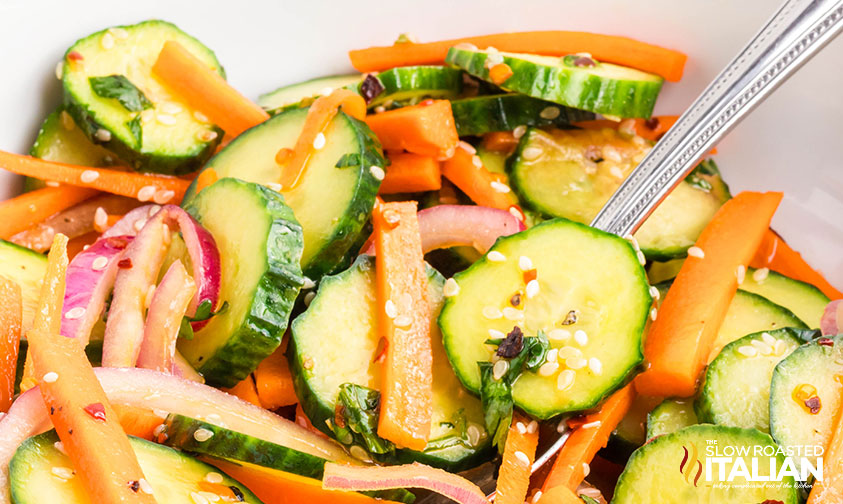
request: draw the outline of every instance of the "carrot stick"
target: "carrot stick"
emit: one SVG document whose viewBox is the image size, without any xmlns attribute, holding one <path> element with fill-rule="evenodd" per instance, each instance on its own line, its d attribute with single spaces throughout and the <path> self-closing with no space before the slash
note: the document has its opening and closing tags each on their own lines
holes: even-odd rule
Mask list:
<svg viewBox="0 0 843 504">
<path fill-rule="evenodd" d="M 483 146 L 490 151 L 499 152 L 510 152 L 516 147 L 519 141 L 513 134 L 512 132 L 506 131 L 501 132 L 492 132 L 488 133 L 483 136 Z"/>
<path fill-rule="evenodd" d="M 409 153 L 388 155 L 390 163 L 386 171 L 386 175 L 380 186 L 379 193 L 386 194 L 407 193 L 440 190 L 441 186 L 441 175 L 439 162 L 432 157 Z"/>
<path fill-rule="evenodd" d="M 226 82 L 224 78 L 193 55 L 176 41 L 166 41 L 152 69 L 154 74 L 181 97 L 188 105 L 204 114 L 214 123 L 224 130 L 228 136 L 237 137 L 244 131 L 269 119 L 268 113 L 245 97 Z"/>
<path fill-rule="evenodd" d="M 257 394 L 261 404 L 265 409 L 274 410 L 280 407 L 296 404 L 298 400 L 294 389 L 293 382 L 287 359 L 285 355 L 287 337 L 278 349 L 260 363 L 254 373 L 254 378 Z"/>
<path fill-rule="evenodd" d="M 262 407 L 252 375 L 250 375 L 230 389 L 223 389 L 224 391 L 252 404 Z"/>
<path fill-rule="evenodd" d="M 96 231 L 91 231 L 80 236 L 70 239 L 67 246 L 68 257 L 72 260 L 78 253 L 84 250 L 86 246 L 92 245 L 102 234 Z"/>
<path fill-rule="evenodd" d="M 152 441 L 155 437 L 155 429 L 163 423 L 164 419 L 157 415 L 151 410 L 134 406 L 122 405 L 116 403 L 112 405 L 116 412 L 118 420 L 124 432 L 128 435 L 138 437 Z"/>
<path fill-rule="evenodd" d="M 432 378 L 432 350 L 430 338 L 430 311 L 427 295 L 427 279 L 416 210 L 416 201 L 387 203 L 377 206 L 373 212 L 374 240 L 377 257 L 376 274 L 379 332 L 387 342 L 381 391 L 381 405 L 378 428 L 379 435 L 401 447 L 423 450 L 429 438 L 433 403 Z"/>
<path fill-rule="evenodd" d="M 449 48 L 458 44 L 469 43 L 483 49 L 491 46 L 501 51 L 529 53 L 551 56 L 562 56 L 582 52 L 589 53 L 598 60 L 622 65 L 657 74 L 670 81 L 680 81 L 687 58 L 685 54 L 625 37 L 572 31 L 533 31 L 494 34 L 424 43 L 397 43 L 391 46 L 367 48 L 348 52 L 352 65 L 361 73 L 384 70 L 398 66 L 443 64 Z"/>
<path fill-rule="evenodd" d="M 318 97 L 310 107 L 302 130 L 292 151 L 283 148 L 290 160 L 283 163 L 283 167 L 279 183 L 285 190 L 295 187 L 306 167 L 308 161 L 314 150 L 318 149 L 318 135 L 323 134 L 321 143 L 324 144 L 324 131 L 337 113 L 340 107 L 348 114 L 360 120 L 364 119 L 366 115 L 366 104 L 364 99 L 359 95 L 347 89 L 336 89 L 330 95 Z M 280 161 L 285 161 L 278 156 L 275 157 Z"/>
<path fill-rule="evenodd" d="M 0 151 L 0 168 L 21 175 L 47 180 L 52 180 L 78 187 L 85 187 L 145 201 L 153 201 L 159 204 L 171 203 L 179 204 L 191 181 L 163 175 L 142 174 L 103 168 L 93 168 L 43 160 L 37 158 Z"/>
<path fill-rule="evenodd" d="M 404 107 L 366 117 L 366 123 L 378 137 L 385 150 L 404 150 L 414 153 L 438 158 L 449 157 L 459 140 L 449 100 L 427 100 L 418 105 Z"/>
<path fill-rule="evenodd" d="M 536 504 L 584 504 L 584 501 L 577 496 L 571 489 L 563 486 L 556 486 L 543 492 Z"/>
<path fill-rule="evenodd" d="M 561 486 L 574 491 L 584 479 L 586 474 L 586 469 L 600 449 L 605 447 L 611 434 L 626 414 L 632 404 L 635 394 L 632 384 L 629 384 L 612 395 L 604 402 L 599 411 L 586 416 L 587 422 L 573 431 L 559 453 L 543 485 L 542 491 L 546 491 L 555 487 Z"/>
<path fill-rule="evenodd" d="M 55 214 L 65 210 L 95 195 L 97 191 L 71 186 L 61 186 L 57 187 L 47 187 L 26 193 L 11 199 L 0 202 L 0 238 L 8 240 L 14 235 L 31 227 Z M 0 167 L 4 166 L 1 158 L 0 158 Z M 0 155 L 4 154 L 0 150 Z"/>
<path fill-rule="evenodd" d="M 503 456 L 497 481 L 495 504 L 523 504 L 529 490 L 531 471 L 538 442 L 538 428 L 537 423 L 516 413 L 507 434 Z"/>
<path fill-rule="evenodd" d="M 57 325 L 61 316 L 67 264 L 66 248 L 67 238 L 59 233 L 51 249 L 40 306 L 34 329 L 28 333 L 28 355 L 32 355 L 39 387 L 52 422 L 77 474 L 90 498 L 113 503 L 154 503 L 155 499 L 149 493 L 132 491 L 131 481 L 143 481 L 143 474 L 126 435 L 120 425 L 117 414 L 111 406 L 81 346 L 74 340 L 60 336 Z"/>
<path fill-rule="evenodd" d="M 644 347 L 646 359 L 651 366 L 636 378 L 635 385 L 641 395 L 689 397 L 694 395 L 699 375 L 706 364 L 718 331 L 738 287 L 736 272 L 739 266 L 748 265 L 769 226 L 771 219 L 782 198 L 782 193 L 765 193 L 743 192 L 725 203 L 718 211 L 700 235 L 695 249 L 689 250 L 689 255 L 662 303 L 656 320 L 649 331 Z M 695 250 L 702 257 L 694 256 Z"/>
<path fill-rule="evenodd" d="M 749 266 L 755 268 L 769 268 L 779 273 L 795 279 L 809 283 L 815 286 L 831 299 L 843 299 L 843 293 L 828 282 L 819 271 L 815 270 L 802 258 L 801 254 L 792 249 L 774 230 L 767 230 L 759 247 Z"/>
<path fill-rule="evenodd" d="M 6 413 L 13 402 L 16 370 L 20 341 L 22 313 L 22 302 L 20 288 L 15 282 L 0 276 L 0 413 Z"/>
<path fill-rule="evenodd" d="M 479 157 L 468 152 L 461 147 L 456 149 L 453 156 L 442 163 L 442 174 L 468 196 L 477 205 L 507 210 L 517 204 L 517 199 L 508 186 L 500 181 L 497 175 L 490 172 L 484 167 Z"/>
</svg>

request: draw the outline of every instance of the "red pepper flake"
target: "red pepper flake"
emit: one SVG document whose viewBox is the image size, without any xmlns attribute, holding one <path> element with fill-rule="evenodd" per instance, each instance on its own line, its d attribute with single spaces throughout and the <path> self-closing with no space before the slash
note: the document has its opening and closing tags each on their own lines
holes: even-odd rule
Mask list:
<svg viewBox="0 0 843 504">
<path fill-rule="evenodd" d="M 810 413 L 815 415 L 819 413 L 822 407 L 820 398 L 818 396 L 814 396 L 804 401 L 805 406 L 810 410 Z"/>
<path fill-rule="evenodd" d="M 510 214 L 523 223 L 525 221 L 526 217 L 522 209 L 517 205 L 511 205 L 508 210 Z"/>
<path fill-rule="evenodd" d="M 489 71 L 489 75 L 490 79 L 494 84 L 499 85 L 503 83 L 512 76 L 514 72 L 506 63 L 500 63 L 493 66 Z"/>
<path fill-rule="evenodd" d="M 818 339 L 818 344 L 822 346 L 834 346 L 834 343 L 832 339 L 828 338 L 822 338 Z"/>
<path fill-rule="evenodd" d="M 783 502 L 779 500 L 768 499 L 764 501 L 759 504 L 784 504 Z"/>
<path fill-rule="evenodd" d="M 655 131 L 660 125 L 660 121 L 658 117 L 651 117 L 651 118 L 645 121 L 644 123 L 645 127 L 651 130 Z"/>
<path fill-rule="evenodd" d="M 122 237 L 106 237 L 106 243 L 113 248 L 120 250 L 125 249 L 128 245 L 129 241 Z"/>
<path fill-rule="evenodd" d="M 523 280 L 525 284 L 537 278 L 537 270 L 534 268 L 523 273 Z"/>
<path fill-rule="evenodd" d="M 140 485 L 138 480 L 133 480 L 128 482 L 128 485 L 131 490 L 136 493 L 139 491 Z"/>
<path fill-rule="evenodd" d="M 73 61 L 75 62 L 84 60 L 84 58 L 79 52 L 75 51 L 72 51 L 67 54 L 67 58 L 69 61 Z"/>
<path fill-rule="evenodd" d="M 133 266 L 131 258 L 125 258 L 120 260 L 119 260 L 117 264 L 119 269 L 131 269 Z"/>
<path fill-rule="evenodd" d="M 84 411 L 97 420 L 106 421 L 106 416 L 104 407 L 102 403 L 92 403 L 85 407 Z"/>
<path fill-rule="evenodd" d="M 425 106 L 429 106 L 434 104 L 434 100 L 432 99 L 426 99 L 420 103 L 420 105 Z"/>
<path fill-rule="evenodd" d="M 340 428 L 345 428 L 347 424 L 346 425 L 345 415 L 346 411 L 344 406 L 338 403 L 337 403 L 335 407 L 334 418 L 333 420 L 335 425 Z"/>
<path fill-rule="evenodd" d="M 388 342 L 385 338 L 381 338 L 378 343 L 378 347 L 375 358 L 373 359 L 373 363 L 382 363 L 385 359 L 388 346 Z"/>
</svg>

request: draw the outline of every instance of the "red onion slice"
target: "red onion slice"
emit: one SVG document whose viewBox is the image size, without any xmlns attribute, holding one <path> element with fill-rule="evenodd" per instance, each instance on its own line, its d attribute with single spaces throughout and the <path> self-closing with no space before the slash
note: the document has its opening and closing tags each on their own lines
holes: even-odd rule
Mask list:
<svg viewBox="0 0 843 504">
<path fill-rule="evenodd" d="M 446 471 L 417 463 L 389 467 L 367 466 L 352 466 L 328 463 L 324 467 L 323 488 L 329 490 L 360 491 L 370 491 L 403 488 L 422 488 L 439 494 L 461 504 L 490 504 L 479 487 L 464 478 Z"/>
<path fill-rule="evenodd" d="M 419 211 L 418 216 L 423 252 L 426 253 L 436 249 L 458 246 L 471 246 L 483 254 L 491 247 L 499 237 L 513 234 L 525 229 L 524 223 L 506 210 L 470 205 L 439 205 Z M 364 253 L 371 255 L 375 254 L 373 244 Z"/>
<path fill-rule="evenodd" d="M 821 331 L 824 336 L 832 336 L 840 334 L 843 334 L 843 300 L 834 300 L 827 305 L 824 311 L 821 321 Z"/>
</svg>

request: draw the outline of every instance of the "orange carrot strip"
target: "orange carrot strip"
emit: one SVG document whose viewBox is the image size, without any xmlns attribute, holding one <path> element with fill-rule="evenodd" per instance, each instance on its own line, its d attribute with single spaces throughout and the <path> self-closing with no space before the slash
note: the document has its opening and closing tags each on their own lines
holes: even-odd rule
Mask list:
<svg viewBox="0 0 843 504">
<path fill-rule="evenodd" d="M 7 412 L 12 403 L 14 396 L 14 388 L 21 331 L 22 309 L 22 302 L 20 288 L 15 282 L 0 276 L 0 412 Z"/>
<path fill-rule="evenodd" d="M 252 375 L 250 375 L 230 389 L 223 389 L 224 391 L 252 404 L 262 407 Z"/>
<path fill-rule="evenodd" d="M 767 230 L 759 247 L 750 263 L 752 268 L 762 268 L 766 267 L 789 277 L 812 284 L 818 288 L 827 296 L 832 299 L 843 299 L 843 293 L 828 282 L 819 271 L 815 270 L 802 258 L 801 254 L 793 249 L 773 230 Z"/>
<path fill-rule="evenodd" d="M 304 125 L 291 154 L 285 152 L 281 159 L 291 158 L 283 166 L 279 183 L 285 190 L 296 186 L 307 165 L 309 159 L 316 147 L 317 138 L 326 128 L 341 107 L 345 113 L 361 120 L 366 116 L 366 105 L 364 99 L 356 93 L 346 89 L 336 89 L 330 95 L 318 97 L 310 107 Z"/>
<path fill-rule="evenodd" d="M 7 240 L 14 235 L 31 227 L 55 214 L 65 210 L 95 195 L 97 191 L 71 186 L 61 186 L 57 187 L 47 187 L 26 193 L 5 201 L 0 202 L 0 238 Z M 3 167 L 3 161 L 0 157 L 0 167 Z M 0 155 L 4 154 L 0 150 Z"/>
<path fill-rule="evenodd" d="M 507 210 L 514 205 L 517 205 L 517 200 L 512 192 L 505 184 L 501 183 L 497 176 L 486 169 L 482 164 L 479 157 L 471 154 L 463 148 L 457 148 L 453 156 L 441 164 L 442 174 L 468 196 L 477 205 Z"/>
<path fill-rule="evenodd" d="M 685 54 L 625 37 L 572 31 L 532 31 L 494 34 L 424 43 L 397 43 L 391 46 L 367 48 L 348 52 L 352 65 L 360 72 L 380 71 L 399 66 L 443 64 L 449 48 L 462 43 L 474 44 L 482 49 L 492 46 L 502 51 L 538 54 L 552 56 L 562 56 L 582 52 L 589 53 L 598 60 L 622 65 L 657 74 L 670 81 L 680 81 L 687 58 Z"/>
<path fill-rule="evenodd" d="M 611 434 L 628 411 L 636 394 L 631 383 L 613 394 L 604 402 L 599 411 L 586 416 L 587 422 L 573 431 L 559 453 L 543 485 L 543 492 L 558 486 L 564 487 L 570 490 L 575 490 L 584 479 L 587 465 L 591 463 L 598 451 L 606 445 Z"/>
<path fill-rule="evenodd" d="M 152 200 L 160 204 L 168 203 L 179 204 L 191 182 L 171 176 L 133 173 L 104 168 L 93 168 L 43 160 L 37 158 L 0 151 L 0 168 L 22 175 L 47 180 L 53 180 L 79 187 L 85 187 L 145 201 Z"/>
<path fill-rule="evenodd" d="M 543 492 L 536 504 L 583 504 L 583 500 L 578 497 L 572 490 L 564 486 L 556 486 Z"/>
<path fill-rule="evenodd" d="M 89 496 L 105 502 L 136 503 L 155 503 L 151 494 L 133 491 L 130 482 L 143 480 L 143 474 L 126 435 L 120 425 L 117 414 L 111 406 L 81 346 L 75 340 L 61 336 L 56 325 L 60 321 L 68 260 L 66 254 L 67 237 L 58 234 L 51 249 L 39 310 L 34 329 L 28 333 L 28 354 L 32 356 L 39 387 L 52 422 L 77 474 Z"/>
<path fill-rule="evenodd" d="M 766 193 L 744 192 L 724 203 L 703 231 L 696 244 L 704 257 L 689 255 L 662 303 L 656 320 L 651 327 L 644 346 L 646 359 L 651 366 L 635 379 L 637 391 L 643 395 L 689 397 L 695 394 L 698 378 L 705 365 L 720 326 L 738 287 L 736 273 L 739 266 L 747 266 L 754 255 L 782 198 L 782 193 Z"/>
<path fill-rule="evenodd" d="M 387 203 L 377 206 L 373 212 L 374 240 L 377 257 L 376 265 L 378 316 L 379 332 L 387 343 L 381 392 L 381 406 L 377 434 L 399 446 L 417 450 L 425 449 L 430 433 L 433 394 L 432 387 L 432 350 L 430 338 L 430 311 L 427 295 L 427 281 L 418 221 L 416 201 Z M 400 316 L 402 323 L 396 323 Z"/>
<path fill-rule="evenodd" d="M 197 58 L 176 41 L 166 41 L 152 69 L 154 73 L 192 107 L 204 114 L 214 123 L 224 130 L 226 134 L 232 137 L 239 136 L 243 131 L 263 122 L 269 118 L 268 113 L 240 93 L 229 84 L 213 69 Z"/>
<path fill-rule="evenodd" d="M 501 464 L 497 481 L 495 504 L 523 504 L 526 499 L 530 484 L 531 468 L 535 458 L 535 454 L 538 442 L 538 426 L 535 422 L 516 413 L 513 419 L 507 435 Z"/>
<path fill-rule="evenodd" d="M 441 175 L 439 162 L 432 157 L 409 153 L 388 155 L 390 163 L 386 170 L 386 175 L 380 186 L 379 193 L 384 194 L 407 193 L 439 190 L 441 186 Z"/>
<path fill-rule="evenodd" d="M 254 377 L 257 394 L 261 404 L 265 409 L 272 410 L 285 406 L 296 404 L 298 400 L 294 389 L 292 377 L 285 354 L 286 346 L 286 337 L 285 342 L 274 352 L 260 363 L 254 373 Z"/>
<path fill-rule="evenodd" d="M 72 260 L 78 253 L 84 250 L 86 246 L 93 244 L 102 234 L 96 231 L 91 231 L 80 236 L 70 239 L 67 246 L 68 257 Z"/>
<path fill-rule="evenodd" d="M 483 140 L 483 146 L 490 151 L 499 152 L 510 152 L 516 147 L 519 141 L 513 134 L 512 132 L 505 131 L 503 132 L 491 132 L 484 135 Z"/>
<path fill-rule="evenodd" d="M 405 150 L 409 152 L 440 158 L 447 157 L 456 146 L 459 140 L 450 103 L 448 100 L 428 100 L 418 105 L 404 107 L 368 116 L 366 122 L 380 140 L 385 150 Z"/>
<path fill-rule="evenodd" d="M 164 419 L 157 415 L 152 410 L 114 403 L 112 406 L 116 412 L 118 421 L 126 434 L 152 441 L 155 437 L 155 429 L 163 423 Z"/>
</svg>

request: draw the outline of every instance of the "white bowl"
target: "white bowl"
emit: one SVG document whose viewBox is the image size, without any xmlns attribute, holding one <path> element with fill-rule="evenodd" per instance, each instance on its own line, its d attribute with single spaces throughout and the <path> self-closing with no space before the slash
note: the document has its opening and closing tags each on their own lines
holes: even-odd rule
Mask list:
<svg viewBox="0 0 843 504">
<path fill-rule="evenodd" d="M 411 32 L 423 41 L 494 32 L 539 29 L 567 29 L 619 34 L 682 50 L 690 56 L 683 81 L 666 84 L 657 108 L 657 113 L 680 113 L 778 7 L 778 0 L 696 0 L 692 1 L 566 0 L 428 0 L 424 2 L 357 0 L 352 2 L 310 1 L 205 1 L 0 0 L 0 149 L 27 153 L 42 118 L 61 101 L 58 82 L 54 76 L 54 67 L 72 41 L 101 28 L 153 18 L 171 20 L 215 50 L 233 85 L 251 98 L 285 83 L 351 70 L 346 54 L 347 49 L 390 44 L 400 32 Z M 732 189 L 783 190 L 786 195 L 773 226 L 835 285 L 843 288 L 843 166 L 840 147 L 843 137 L 843 64 L 843 39 L 833 42 L 772 96 L 719 145 L 716 159 Z M 20 181 L 0 170 L 0 199 L 16 194 Z"/>
</svg>

